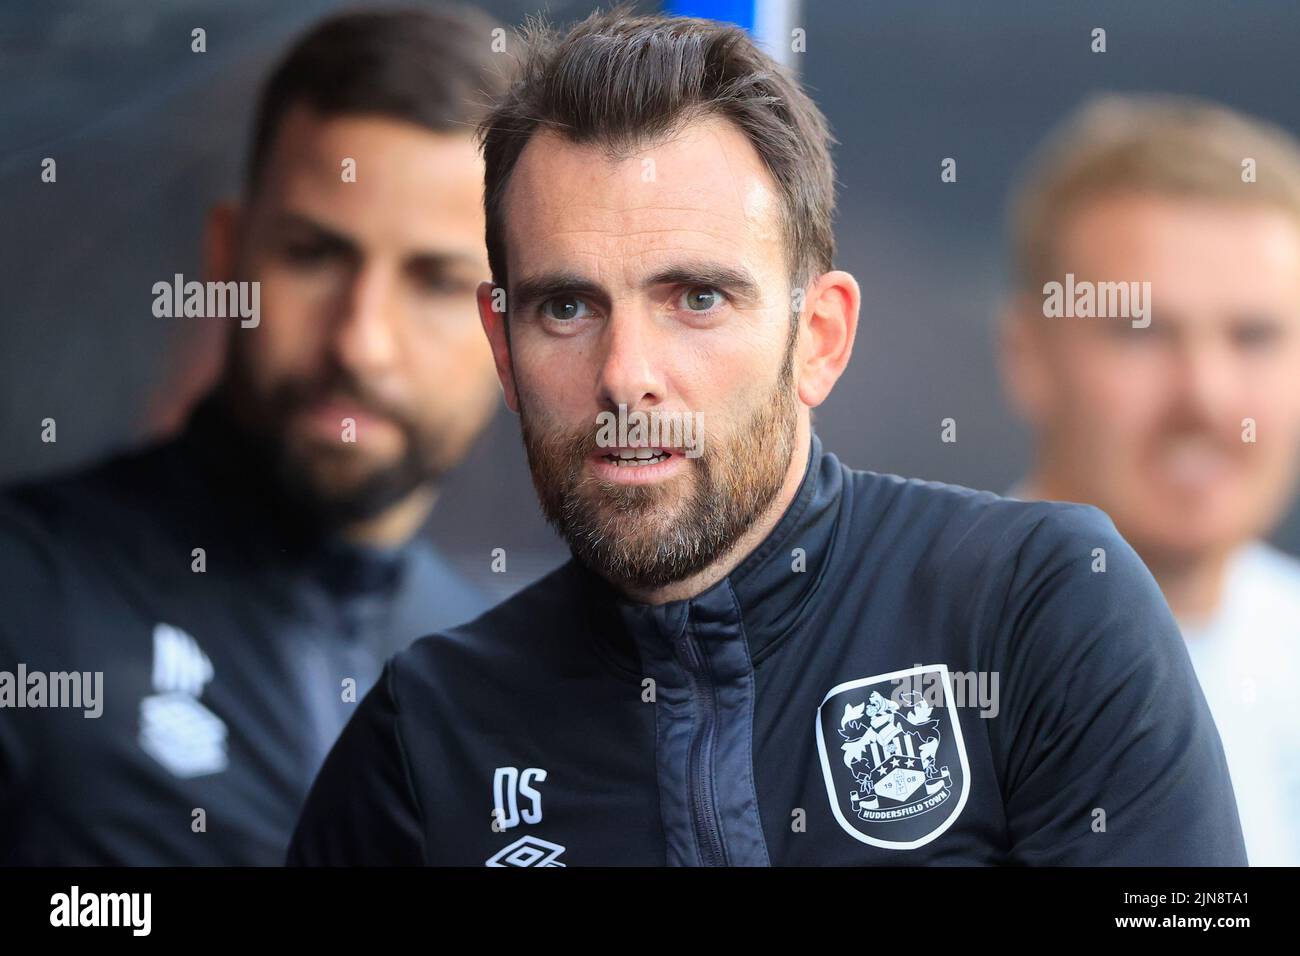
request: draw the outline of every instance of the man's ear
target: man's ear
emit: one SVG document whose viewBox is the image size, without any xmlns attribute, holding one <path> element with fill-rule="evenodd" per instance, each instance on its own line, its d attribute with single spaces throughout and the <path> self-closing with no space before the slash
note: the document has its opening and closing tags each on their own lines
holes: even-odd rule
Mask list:
<svg viewBox="0 0 1300 956">
<path fill-rule="evenodd" d="M 239 323 L 200 322 L 188 324 L 169 361 L 165 380 L 158 392 L 157 407 L 150 413 L 161 434 L 170 434 L 182 427 L 187 413 L 221 376 L 231 340 L 235 334 L 247 335 L 254 330 L 243 331 Z M 204 281 L 236 281 L 240 255 L 241 209 L 234 201 L 223 201 L 210 207 L 205 221 L 202 242 L 202 268 Z"/>
<path fill-rule="evenodd" d="M 998 341 L 999 363 L 1004 392 L 1013 408 L 1028 424 L 1037 425 L 1046 414 L 1051 384 L 1045 337 L 1049 331 L 1035 323 L 1036 316 L 1041 316 L 1041 308 L 1027 293 L 1019 292 L 1006 299 L 1000 315 Z"/>
<path fill-rule="evenodd" d="M 815 408 L 825 401 L 850 360 L 857 329 L 860 305 L 860 292 L 857 282 L 851 274 L 838 270 L 825 273 L 815 280 L 808 289 L 801 320 L 799 347 L 796 354 L 798 394 L 802 402 L 810 408 Z"/>
<path fill-rule="evenodd" d="M 491 348 L 499 380 L 502 386 L 505 402 L 512 412 L 518 413 L 519 407 L 507 329 L 508 314 L 505 289 L 488 280 L 479 284 L 477 291 L 477 303 L 481 322 Z"/>
<path fill-rule="evenodd" d="M 240 254 L 242 211 L 238 203 L 231 201 L 220 201 L 209 209 L 205 224 L 203 247 L 203 264 L 205 281 L 234 281 Z"/>
</svg>

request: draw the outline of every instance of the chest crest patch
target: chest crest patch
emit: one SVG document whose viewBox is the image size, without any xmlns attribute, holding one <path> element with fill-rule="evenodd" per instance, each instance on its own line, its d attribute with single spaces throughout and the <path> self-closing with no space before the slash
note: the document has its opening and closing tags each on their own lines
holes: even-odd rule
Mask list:
<svg viewBox="0 0 1300 956">
<path fill-rule="evenodd" d="M 842 828 L 853 838 L 873 846 L 899 850 L 916 849 L 934 840 L 954 823 L 968 799 L 970 783 L 968 762 L 947 665 L 925 665 L 845 682 L 830 689 L 816 713 L 816 738 L 831 810 Z"/>
</svg>

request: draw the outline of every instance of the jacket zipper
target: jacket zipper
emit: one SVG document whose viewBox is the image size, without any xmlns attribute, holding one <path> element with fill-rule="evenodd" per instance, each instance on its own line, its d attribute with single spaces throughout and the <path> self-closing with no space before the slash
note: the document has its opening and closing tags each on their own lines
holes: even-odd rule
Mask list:
<svg viewBox="0 0 1300 956">
<path fill-rule="evenodd" d="M 718 820 L 713 782 L 713 759 L 716 730 L 717 709 L 713 682 L 697 641 L 690 635 L 689 626 L 681 644 L 681 656 L 692 681 L 692 693 L 701 717 L 699 728 L 692 740 L 688 760 L 688 778 L 691 782 L 690 801 L 694 827 L 704 866 L 727 866 L 727 856 Z"/>
</svg>

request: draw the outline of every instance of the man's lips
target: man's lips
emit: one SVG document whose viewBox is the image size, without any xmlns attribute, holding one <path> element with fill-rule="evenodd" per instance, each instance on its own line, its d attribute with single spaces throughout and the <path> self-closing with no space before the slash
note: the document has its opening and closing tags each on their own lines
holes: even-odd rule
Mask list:
<svg viewBox="0 0 1300 956">
<path fill-rule="evenodd" d="M 310 431 L 331 435 L 337 440 L 341 435 L 346 421 L 351 420 L 355 425 L 358 438 L 373 429 L 387 429 L 396 427 L 390 418 L 355 402 L 336 399 L 328 399 L 300 406 L 295 413 L 295 417 L 304 422 Z"/>
<path fill-rule="evenodd" d="M 1232 477 L 1238 465 L 1234 456 L 1214 442 L 1192 440 L 1168 444 L 1151 457 L 1150 466 L 1157 477 L 1165 486 L 1182 491 L 1204 491 Z"/>
<path fill-rule="evenodd" d="M 647 446 L 598 448 L 588 456 L 588 466 L 592 474 L 604 480 L 624 484 L 640 484 L 657 482 L 673 476 L 686 466 L 685 449 Z"/>
</svg>

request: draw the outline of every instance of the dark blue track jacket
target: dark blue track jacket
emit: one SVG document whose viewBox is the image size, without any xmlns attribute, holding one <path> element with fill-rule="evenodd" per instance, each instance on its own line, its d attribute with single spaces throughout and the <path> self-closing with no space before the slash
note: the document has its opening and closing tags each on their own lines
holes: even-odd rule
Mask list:
<svg viewBox="0 0 1300 956">
<path fill-rule="evenodd" d="M 600 577 L 573 561 L 469 624 L 421 640 L 394 657 L 349 723 L 313 786 L 290 848 L 290 863 L 531 866 L 819 864 L 1245 865 L 1242 835 L 1221 744 L 1172 615 L 1150 573 L 1103 513 L 1091 506 L 1022 502 L 964 488 L 847 469 L 813 437 L 806 474 L 796 496 L 771 534 L 724 579 L 691 599 L 647 607 L 626 601 Z"/>
</svg>

